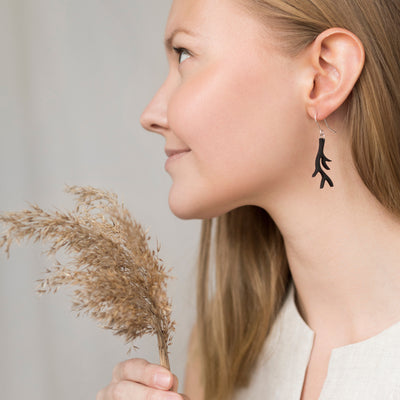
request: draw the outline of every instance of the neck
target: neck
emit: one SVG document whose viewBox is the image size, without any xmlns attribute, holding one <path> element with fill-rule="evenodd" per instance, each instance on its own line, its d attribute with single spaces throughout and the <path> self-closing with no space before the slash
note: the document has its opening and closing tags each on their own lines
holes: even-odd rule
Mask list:
<svg viewBox="0 0 400 400">
<path fill-rule="evenodd" d="M 300 190 L 290 195 L 286 194 L 274 199 L 265 207 L 278 226 L 283 236 L 291 272 L 296 290 L 296 299 L 299 311 L 310 328 L 335 346 L 343 345 L 363 340 L 380 332 L 400 320 L 400 238 L 400 222 L 384 208 L 367 189 L 353 168 L 348 167 L 342 172 L 338 172 L 335 178 L 338 184 L 333 188 L 326 188 L 321 191 L 317 182 L 313 181 L 317 188 Z"/>
</svg>

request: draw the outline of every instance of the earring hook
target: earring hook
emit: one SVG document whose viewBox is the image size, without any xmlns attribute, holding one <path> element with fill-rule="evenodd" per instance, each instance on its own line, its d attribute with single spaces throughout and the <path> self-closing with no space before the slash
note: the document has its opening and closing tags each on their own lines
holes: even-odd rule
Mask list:
<svg viewBox="0 0 400 400">
<path fill-rule="evenodd" d="M 329 130 L 330 130 L 334 133 L 336 133 L 336 130 L 332 129 L 334 128 L 329 127 L 329 126 L 326 119 L 324 119 L 325 123 Z"/>
<path fill-rule="evenodd" d="M 314 118 L 317 125 L 319 129 L 320 133 L 320 138 L 325 137 L 325 133 L 323 129 L 321 127 L 317 119 L 317 115 L 316 113 Z"/>
<path fill-rule="evenodd" d="M 317 115 L 316 113 L 314 118 L 317 125 L 320 131 L 320 137 L 325 137 L 325 133 L 323 129 L 321 127 L 317 119 Z M 325 118 L 324 121 L 328 129 L 334 133 L 337 133 L 336 130 L 335 130 L 329 126 L 327 121 Z"/>
</svg>

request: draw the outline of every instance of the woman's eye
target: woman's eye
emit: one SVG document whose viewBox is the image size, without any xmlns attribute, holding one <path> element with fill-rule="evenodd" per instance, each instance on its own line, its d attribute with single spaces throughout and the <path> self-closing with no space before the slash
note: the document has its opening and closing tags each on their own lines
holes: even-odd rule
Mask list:
<svg viewBox="0 0 400 400">
<path fill-rule="evenodd" d="M 187 58 L 182 59 L 182 57 L 181 56 L 185 54 L 188 56 L 190 56 L 190 54 L 187 49 L 183 48 L 175 48 L 174 46 L 173 50 L 178 54 L 178 63 L 180 64 Z"/>
</svg>

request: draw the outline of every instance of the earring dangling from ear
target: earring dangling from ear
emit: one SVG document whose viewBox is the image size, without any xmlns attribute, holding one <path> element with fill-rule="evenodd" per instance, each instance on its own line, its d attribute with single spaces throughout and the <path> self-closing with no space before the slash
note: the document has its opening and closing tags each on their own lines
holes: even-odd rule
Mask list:
<svg viewBox="0 0 400 400">
<path fill-rule="evenodd" d="M 332 161 L 326 157 L 323 152 L 324 150 L 325 138 L 325 134 L 323 130 L 320 126 L 317 119 L 317 115 L 315 115 L 315 121 L 318 127 L 320 132 L 319 141 L 319 147 L 317 155 L 315 161 L 315 170 L 312 177 L 315 177 L 319 172 L 321 175 L 321 181 L 320 186 L 321 190 L 324 187 L 325 181 L 328 182 L 329 186 L 332 187 L 334 186 L 332 181 L 325 171 L 323 171 L 322 166 L 328 170 L 331 168 L 326 163 Z M 326 125 L 332 132 L 336 133 L 335 129 L 330 128 L 325 118 L 324 120 Z"/>
</svg>

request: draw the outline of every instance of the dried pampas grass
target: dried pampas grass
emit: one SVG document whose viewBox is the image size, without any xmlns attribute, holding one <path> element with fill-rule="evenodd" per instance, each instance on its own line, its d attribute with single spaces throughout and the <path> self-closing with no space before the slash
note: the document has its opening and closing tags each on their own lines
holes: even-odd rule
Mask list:
<svg viewBox="0 0 400 400">
<path fill-rule="evenodd" d="M 29 209 L 0 215 L 0 220 L 8 229 L 0 238 L 0 249 L 4 249 L 8 257 L 11 244 L 25 238 L 38 242 L 49 242 L 52 246 L 44 253 L 54 257 L 61 250 L 72 259 L 62 264 L 56 260 L 54 266 L 46 270 L 45 277 L 39 280 L 38 294 L 55 293 L 62 286 L 70 285 L 75 287 L 72 308 L 79 315 L 83 313 L 97 320 L 101 327 L 112 330 L 115 335 L 121 336 L 136 349 L 132 342 L 146 334 L 157 335 L 161 365 L 169 368 L 168 347 L 171 343 L 175 324 L 171 319 L 171 305 L 166 294 L 166 281 L 168 276 L 158 255 L 160 248 L 157 244 L 157 251 L 150 250 L 148 243 L 150 238 L 141 226 L 133 219 L 123 204 L 119 204 L 116 194 L 90 187 L 67 186 L 65 191 L 75 196 L 76 206 L 72 212 L 62 212 L 58 210 L 51 213 L 44 211 L 36 205 L 31 205 Z"/>
</svg>

